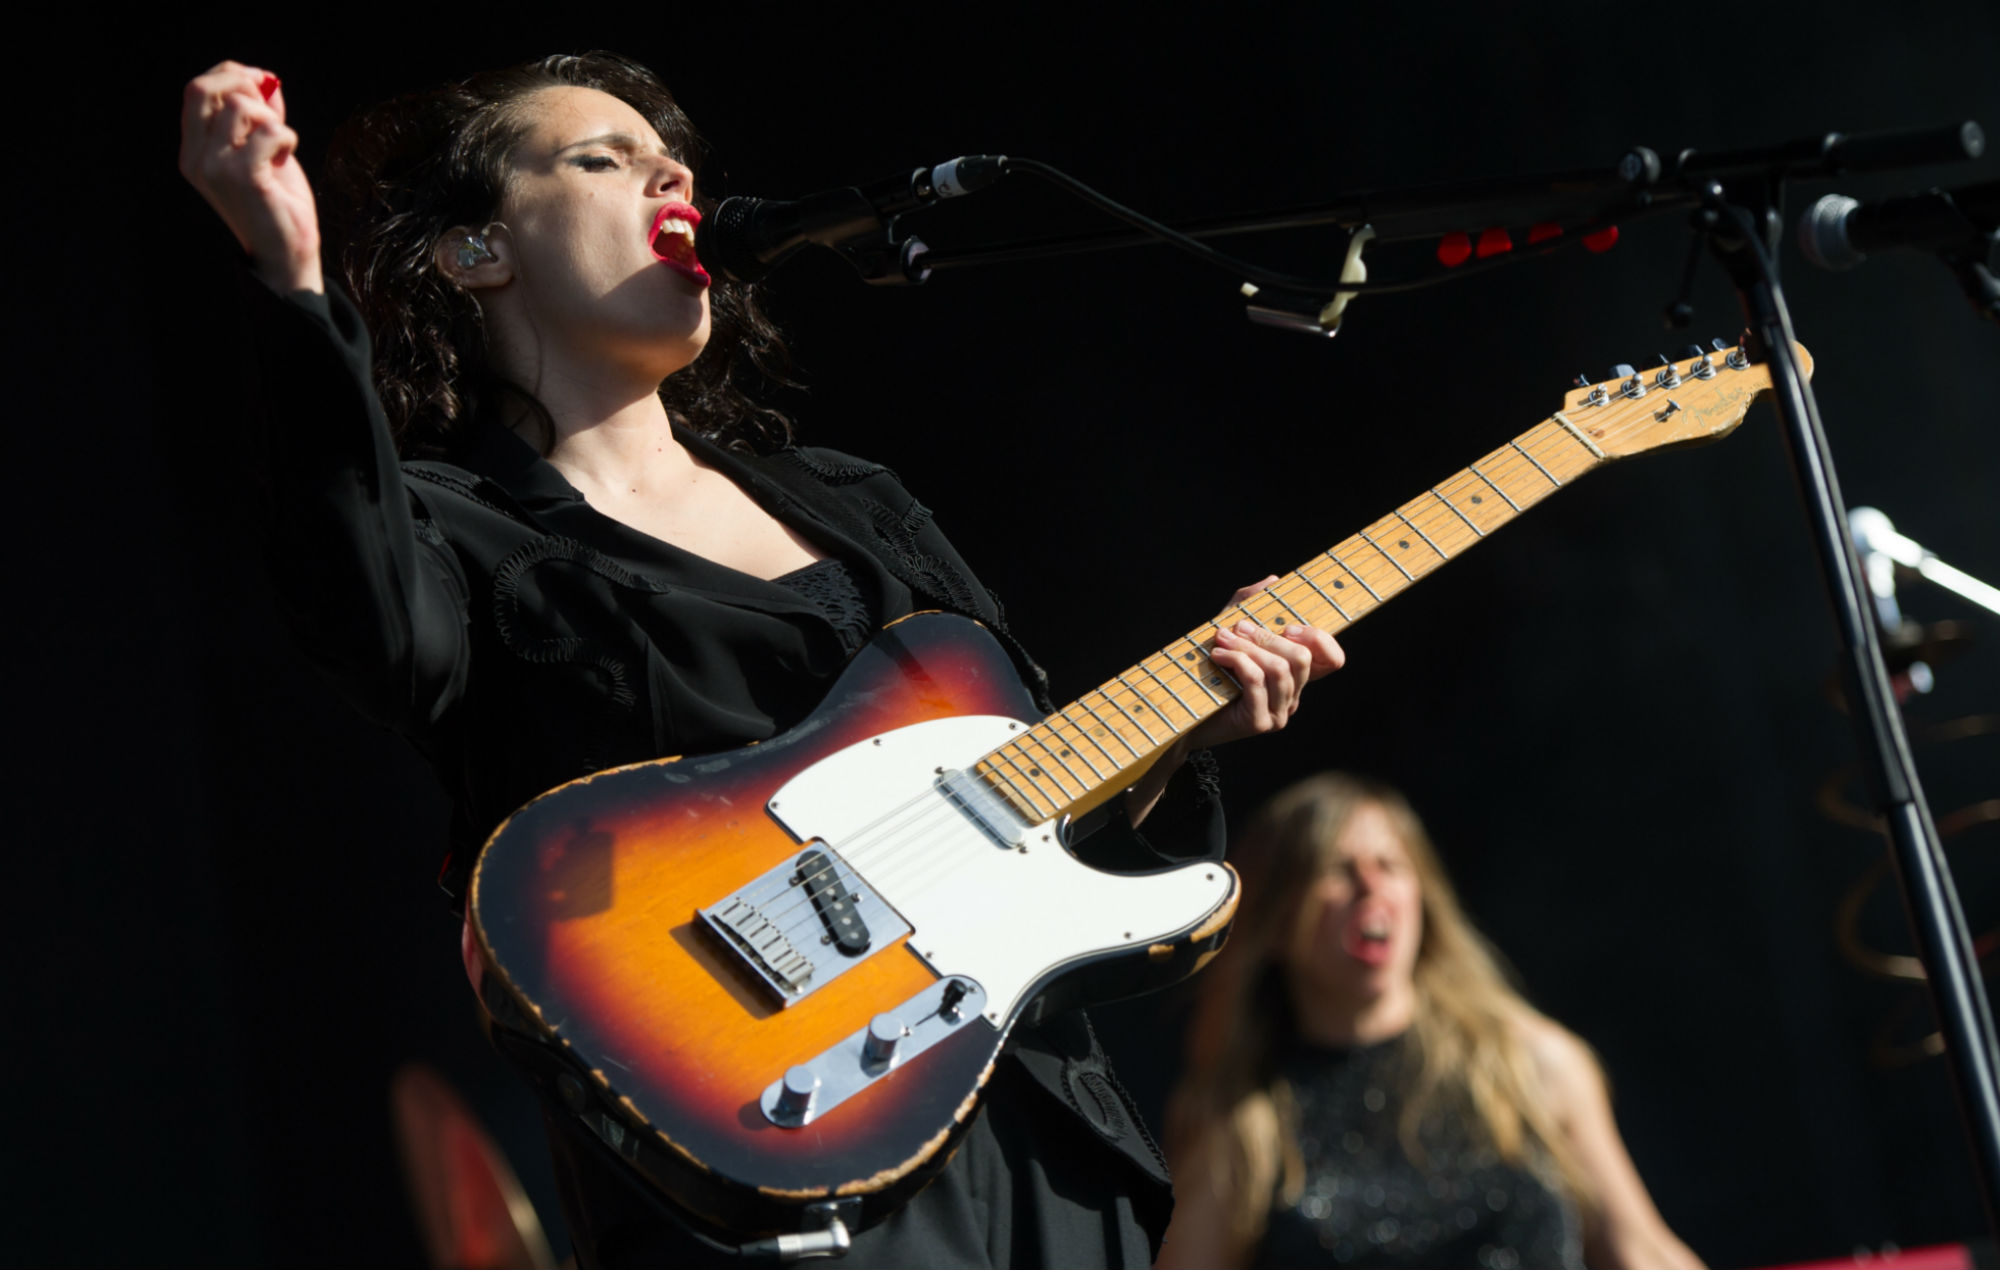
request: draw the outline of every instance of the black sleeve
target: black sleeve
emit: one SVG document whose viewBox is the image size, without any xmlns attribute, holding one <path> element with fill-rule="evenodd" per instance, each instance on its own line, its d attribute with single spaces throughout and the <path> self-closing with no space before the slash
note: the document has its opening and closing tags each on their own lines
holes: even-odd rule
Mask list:
<svg viewBox="0 0 2000 1270">
<path fill-rule="evenodd" d="M 1218 768 L 1210 750 L 1191 752 L 1182 769 L 1171 778 L 1141 828 L 1130 825 L 1122 796 L 1111 800 L 1081 823 L 1074 849 L 1079 858 L 1099 869 L 1132 872 L 1201 860 L 1221 861 L 1224 857 L 1227 835 Z"/>
<path fill-rule="evenodd" d="M 462 692 L 469 660 L 466 580 L 459 562 L 405 484 L 382 409 L 372 386 L 369 339 L 354 307 L 337 291 L 280 296 L 251 280 L 244 286 L 257 345 L 259 406 L 268 449 L 268 552 L 280 605 L 308 656 L 331 674 L 358 708 L 379 721 L 415 735 L 437 724 Z"/>
</svg>

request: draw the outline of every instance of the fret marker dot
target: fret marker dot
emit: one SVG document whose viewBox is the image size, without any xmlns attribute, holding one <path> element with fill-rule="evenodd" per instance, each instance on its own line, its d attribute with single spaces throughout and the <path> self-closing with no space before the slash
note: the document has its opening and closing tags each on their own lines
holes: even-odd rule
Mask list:
<svg viewBox="0 0 2000 1270">
<path fill-rule="evenodd" d="M 1344 582 L 1340 580 L 1335 580 L 1333 584 L 1336 589 L 1344 589 Z"/>
<path fill-rule="evenodd" d="M 1191 651 L 1190 652 L 1183 654 L 1183 661 L 1194 661 L 1196 654 Z"/>
<path fill-rule="evenodd" d="M 1038 768 L 1031 767 L 1029 770 L 1029 776 L 1038 778 L 1042 776 L 1042 771 Z"/>
<path fill-rule="evenodd" d="M 1400 549 L 1408 549 L 1409 543 L 1405 540 L 1399 540 L 1397 544 Z"/>
<path fill-rule="evenodd" d="M 1059 752 L 1058 757 L 1061 758 L 1071 757 L 1072 751 L 1066 748 Z"/>
<path fill-rule="evenodd" d="M 1471 497 L 1471 501 L 1475 504 L 1479 504 L 1483 503 L 1483 496 L 1477 495 L 1476 494 Z"/>
<path fill-rule="evenodd" d="M 1221 681 L 1219 677 L 1213 676 L 1206 681 L 1212 685 L 1219 685 Z"/>
</svg>

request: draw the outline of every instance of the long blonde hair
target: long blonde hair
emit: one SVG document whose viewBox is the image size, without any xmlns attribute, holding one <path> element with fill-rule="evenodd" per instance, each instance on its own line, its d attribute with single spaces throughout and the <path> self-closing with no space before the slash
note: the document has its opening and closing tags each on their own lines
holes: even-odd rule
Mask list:
<svg viewBox="0 0 2000 1270">
<path fill-rule="evenodd" d="M 1303 1164 L 1293 1130 L 1290 1091 L 1276 1073 L 1277 1061 L 1296 1031 L 1284 960 L 1301 899 L 1335 859 L 1335 848 L 1353 814 L 1370 805 L 1383 810 L 1405 846 L 1421 892 L 1422 932 L 1413 973 L 1415 1012 L 1409 1038 L 1415 1059 L 1399 1120 L 1399 1139 L 1413 1163 L 1425 1164 L 1418 1130 L 1426 1115 L 1448 1102 L 1469 1106 L 1495 1153 L 1512 1164 L 1530 1163 L 1531 1150 L 1543 1152 L 1580 1206 L 1590 1206 L 1592 1189 L 1551 1110 L 1527 1039 L 1528 1026 L 1547 1021 L 1511 984 L 1500 956 L 1468 920 L 1422 824 L 1400 792 L 1377 781 L 1326 772 L 1287 787 L 1262 808 L 1231 854 L 1243 874 L 1243 901 L 1229 944 L 1205 974 L 1189 1031 L 1187 1069 L 1168 1111 L 1169 1154 L 1178 1161 L 1203 1151 L 1202 1173 L 1219 1189 L 1233 1246 L 1248 1250 L 1261 1240 L 1274 1193 L 1294 1201 L 1303 1185 Z"/>
</svg>

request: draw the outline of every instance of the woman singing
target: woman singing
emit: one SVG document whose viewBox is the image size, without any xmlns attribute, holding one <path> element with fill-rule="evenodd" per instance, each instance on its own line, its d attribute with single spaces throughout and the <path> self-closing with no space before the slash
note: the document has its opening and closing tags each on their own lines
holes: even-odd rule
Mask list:
<svg viewBox="0 0 2000 1270">
<path fill-rule="evenodd" d="M 1418 818 L 1394 789 L 1350 776 L 1327 773 L 1291 786 L 1262 809 L 1236 847 L 1246 894 L 1231 943 L 1206 973 L 1189 1037 L 1189 1066 L 1170 1107 L 1169 1146 L 1178 1203 L 1159 1265 L 1174 1268 L 1350 1266 L 1512 1270 L 1583 1266 L 1683 1270 L 1702 1264 L 1662 1221 L 1619 1138 L 1599 1065 L 1585 1043 L 1529 1005 L 1507 982 L 1491 949 L 1466 918 Z"/>
<path fill-rule="evenodd" d="M 745 391 L 782 358 L 776 333 L 745 289 L 713 282 L 694 253 L 696 138 L 686 118 L 649 70 L 597 53 L 493 71 L 365 113 L 337 137 L 329 158 L 329 223 L 342 286 L 323 282 L 320 220 L 274 74 L 226 61 L 187 85 L 181 169 L 237 236 L 255 277 L 256 373 L 270 437 L 276 586 L 303 643 L 361 709 L 412 737 L 456 799 L 458 869 L 512 809 L 555 785 L 620 763 L 733 749 L 780 734 L 804 717 L 871 630 L 920 609 L 946 609 L 986 623 L 1039 694 L 1040 676 L 947 539 L 886 467 L 792 443 L 788 421 Z M 987 1106 L 942 1174 L 907 1207 L 855 1239 L 856 1265 L 1145 1265 L 1168 1209 L 1164 1168 L 1126 1100 L 1082 1096 L 1118 1090 L 1082 1014 L 1019 1030 L 990 1081 Z M 1213 781 L 1175 773 L 1209 745 L 1283 727 L 1308 680 L 1342 661 L 1330 635 L 1294 626 L 1280 638 L 1247 625 L 1221 634 L 1213 659 L 1243 687 L 1240 699 L 1181 740 L 1132 789 L 1092 843 L 1106 859 L 1151 860 L 1220 850 Z M 726 1251 L 681 1228 L 558 1109 L 548 1114 L 567 1215 L 582 1266 L 709 1263 Z"/>
</svg>

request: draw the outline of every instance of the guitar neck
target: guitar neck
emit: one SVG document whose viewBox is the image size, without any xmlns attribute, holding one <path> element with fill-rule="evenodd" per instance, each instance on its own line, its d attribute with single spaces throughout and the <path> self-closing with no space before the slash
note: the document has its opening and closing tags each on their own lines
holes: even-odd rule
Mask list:
<svg viewBox="0 0 2000 1270">
<path fill-rule="evenodd" d="M 1610 459 L 1591 437 L 1561 411 L 1310 560 L 1278 581 L 1102 684 L 979 761 L 973 770 L 1030 824 L 1081 814 L 1131 784 L 1178 738 L 1240 696 L 1240 687 L 1209 657 L 1218 629 L 1246 619 L 1274 632 L 1300 623 L 1336 634 L 1368 615 L 1550 494 Z"/>
</svg>

